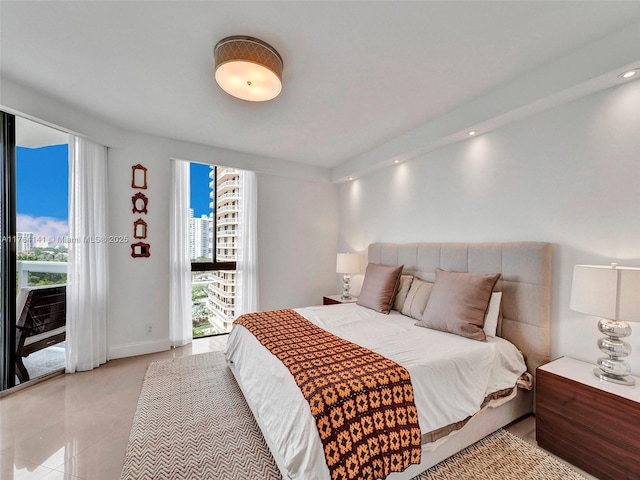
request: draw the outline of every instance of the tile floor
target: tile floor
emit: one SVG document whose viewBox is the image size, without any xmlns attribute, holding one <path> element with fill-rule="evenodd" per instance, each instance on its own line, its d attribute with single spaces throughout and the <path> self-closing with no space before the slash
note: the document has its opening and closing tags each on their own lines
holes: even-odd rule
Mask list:
<svg viewBox="0 0 640 480">
<path fill-rule="evenodd" d="M 195 340 L 191 345 L 156 354 L 113 360 L 93 371 L 55 377 L 0 398 L 0 479 L 7 480 L 119 480 L 125 450 L 146 368 L 151 361 L 225 349 L 227 336 Z M 508 430 L 535 445 L 535 418 L 528 417 L 510 426 Z"/>
</svg>

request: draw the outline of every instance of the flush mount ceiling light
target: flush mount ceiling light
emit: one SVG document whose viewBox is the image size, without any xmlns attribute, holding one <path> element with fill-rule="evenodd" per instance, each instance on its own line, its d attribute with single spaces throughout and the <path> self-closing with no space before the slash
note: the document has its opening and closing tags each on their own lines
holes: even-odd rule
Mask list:
<svg viewBox="0 0 640 480">
<path fill-rule="evenodd" d="M 467 133 L 469 136 L 473 136 L 477 135 L 478 132 L 474 130 L 470 130 L 472 131 L 468 131 Z"/>
<path fill-rule="evenodd" d="M 276 50 L 268 44 L 256 38 L 245 36 L 231 36 L 223 39 L 217 43 L 214 49 L 215 69 L 215 80 L 224 91 L 233 96 L 244 100 L 257 102 L 270 100 L 278 96 L 282 88 L 282 77 L 283 63 L 282 59 Z"/>
<path fill-rule="evenodd" d="M 624 79 L 628 79 L 636 76 L 640 74 L 640 69 L 634 69 L 632 70 L 626 71 L 619 75 L 620 78 Z"/>
</svg>

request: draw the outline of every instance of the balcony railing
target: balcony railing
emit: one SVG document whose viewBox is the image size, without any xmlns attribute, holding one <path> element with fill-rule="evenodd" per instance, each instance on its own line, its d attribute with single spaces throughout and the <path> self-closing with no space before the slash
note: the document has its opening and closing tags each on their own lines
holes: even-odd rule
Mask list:
<svg viewBox="0 0 640 480">
<path fill-rule="evenodd" d="M 238 212 L 239 210 L 239 206 L 237 205 L 227 205 L 222 207 L 218 207 L 216 211 L 218 213 L 216 214 L 221 214 L 225 212 Z"/>
<path fill-rule="evenodd" d="M 211 278 L 215 281 L 225 281 L 231 279 L 235 279 L 236 270 L 216 270 L 215 271 L 211 271 Z"/>
<path fill-rule="evenodd" d="M 232 299 L 236 296 L 234 291 L 226 291 L 223 289 L 218 287 L 215 283 L 211 283 L 208 287 L 209 292 L 214 293 L 212 294 L 218 295 L 218 298 L 228 299 Z"/>
<path fill-rule="evenodd" d="M 234 303 L 229 304 L 222 301 L 216 297 L 210 295 L 207 299 L 207 306 L 211 311 L 225 312 L 224 315 L 228 316 L 232 316 L 234 312 Z"/>
<path fill-rule="evenodd" d="M 232 323 L 234 320 L 234 315 L 226 315 L 216 311 L 213 311 L 208 319 L 210 324 L 216 329 L 222 332 L 230 332 L 232 328 Z"/>
<path fill-rule="evenodd" d="M 240 221 L 236 218 L 222 218 L 224 219 L 219 219 L 217 222 L 218 225 L 231 224 L 238 224 L 239 222 Z"/>
<path fill-rule="evenodd" d="M 17 267 L 18 289 L 30 286 L 29 283 L 29 273 L 44 273 L 67 274 L 67 262 L 41 261 L 17 261 Z M 67 283 L 64 280 L 62 284 Z"/>
<path fill-rule="evenodd" d="M 239 196 L 239 192 L 228 192 L 217 197 L 217 201 L 220 202 L 229 199 L 233 200 L 235 199 L 239 199 L 240 195 Z"/>
<path fill-rule="evenodd" d="M 226 176 L 232 175 L 236 175 L 240 173 L 238 169 L 234 168 L 225 168 L 219 167 L 218 170 L 218 179 L 220 179 Z"/>
<path fill-rule="evenodd" d="M 219 191 L 226 188 L 235 187 L 239 187 L 240 185 L 239 181 L 235 180 L 228 180 L 223 182 L 218 185 L 218 191 Z"/>
<path fill-rule="evenodd" d="M 223 243 L 224 242 L 219 242 L 216 244 L 216 248 L 219 249 L 237 249 L 238 247 L 237 243 L 233 242 Z"/>
</svg>

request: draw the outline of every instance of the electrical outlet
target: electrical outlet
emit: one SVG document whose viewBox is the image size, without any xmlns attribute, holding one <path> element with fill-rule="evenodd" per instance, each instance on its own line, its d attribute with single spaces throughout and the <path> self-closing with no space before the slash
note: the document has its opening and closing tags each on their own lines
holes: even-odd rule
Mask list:
<svg viewBox="0 0 640 480">
<path fill-rule="evenodd" d="M 151 335 L 153 331 L 153 325 L 151 324 L 146 324 L 145 329 L 146 335 Z"/>
</svg>

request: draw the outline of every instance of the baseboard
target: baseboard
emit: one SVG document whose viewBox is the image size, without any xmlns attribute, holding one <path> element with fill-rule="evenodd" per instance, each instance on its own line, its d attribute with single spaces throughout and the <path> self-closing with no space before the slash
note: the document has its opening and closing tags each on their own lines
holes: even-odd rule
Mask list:
<svg viewBox="0 0 640 480">
<path fill-rule="evenodd" d="M 161 340 L 155 340 L 118 345 L 109 347 L 108 354 L 108 358 L 109 360 L 153 353 L 169 350 L 171 345 L 169 339 L 163 339 Z"/>
</svg>

